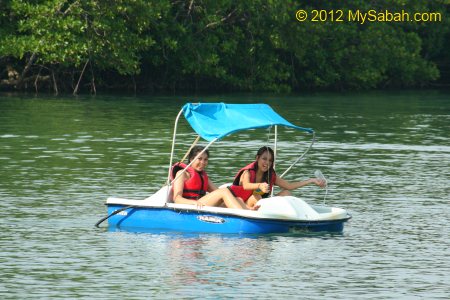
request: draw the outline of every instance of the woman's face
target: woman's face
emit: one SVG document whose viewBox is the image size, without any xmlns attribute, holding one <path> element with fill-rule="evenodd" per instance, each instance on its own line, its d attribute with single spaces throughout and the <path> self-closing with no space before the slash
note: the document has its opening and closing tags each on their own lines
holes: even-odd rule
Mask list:
<svg viewBox="0 0 450 300">
<path fill-rule="evenodd" d="M 273 162 L 273 158 L 269 151 L 267 151 L 262 154 L 263 155 L 257 156 L 258 169 L 264 172 L 268 171 L 271 166 L 272 166 Z"/>
<path fill-rule="evenodd" d="M 193 170 L 199 171 L 199 172 L 204 170 L 206 167 L 207 166 L 209 157 L 208 156 L 206 153 L 203 153 L 192 163 L 191 167 L 195 169 Z"/>
</svg>

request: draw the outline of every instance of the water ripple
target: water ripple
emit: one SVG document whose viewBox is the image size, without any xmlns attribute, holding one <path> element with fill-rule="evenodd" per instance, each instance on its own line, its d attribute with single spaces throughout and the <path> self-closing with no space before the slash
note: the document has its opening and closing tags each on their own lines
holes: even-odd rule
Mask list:
<svg viewBox="0 0 450 300">
<path fill-rule="evenodd" d="M 174 115 L 183 103 L 173 97 L 155 97 L 151 99 L 106 97 L 91 99 L 33 99 L 1 98 L 0 149 L 0 208 L 3 213 L 0 223 L 0 264 L 3 274 L 0 294 L 3 299 L 41 298 L 130 299 L 221 299 L 225 298 L 330 299 L 447 299 L 449 295 L 449 237 L 450 153 L 448 130 L 448 96 L 414 93 L 416 101 L 366 96 L 351 99 L 305 96 L 282 100 L 277 97 L 263 97 L 260 101 L 268 103 L 294 123 L 314 127 L 317 133 L 316 143 L 306 158 L 285 177 L 289 180 L 306 179 L 319 168 L 331 182 L 325 204 L 347 208 L 353 217 L 342 234 L 313 234 L 246 236 L 199 234 L 110 232 L 93 226 L 105 213 L 104 201 L 108 195 L 142 199 L 154 192 L 165 183 Z M 211 148 L 209 175 L 218 184 L 229 182 L 240 167 L 254 159 L 256 150 L 263 145 L 272 144 L 273 130 L 254 130 L 227 138 Z M 309 146 L 311 135 L 294 136 L 293 131 L 279 129 L 277 170 L 284 170 Z M 185 123 L 180 129 L 175 156 L 181 159 L 195 137 Z M 293 192 L 312 203 L 324 203 L 324 191 L 311 185 Z M 230 102 L 245 101 L 231 96 Z M 425 114 L 420 103 L 428 105 Z"/>
</svg>

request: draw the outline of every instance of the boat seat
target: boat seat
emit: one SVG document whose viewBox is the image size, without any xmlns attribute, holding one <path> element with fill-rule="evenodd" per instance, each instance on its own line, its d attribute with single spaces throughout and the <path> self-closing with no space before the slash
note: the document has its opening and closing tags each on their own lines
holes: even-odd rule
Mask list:
<svg viewBox="0 0 450 300">
<path fill-rule="evenodd" d="M 219 189 L 228 187 L 232 185 L 232 183 L 226 183 L 224 184 L 223 184 L 218 187 Z"/>
<path fill-rule="evenodd" d="M 173 190 L 171 187 L 169 193 L 166 203 L 174 203 L 173 198 Z"/>
<path fill-rule="evenodd" d="M 165 185 L 159 190 L 154 194 L 143 200 L 150 204 L 157 205 L 165 205 L 165 203 L 173 203 L 173 192 L 172 188 Z"/>
</svg>

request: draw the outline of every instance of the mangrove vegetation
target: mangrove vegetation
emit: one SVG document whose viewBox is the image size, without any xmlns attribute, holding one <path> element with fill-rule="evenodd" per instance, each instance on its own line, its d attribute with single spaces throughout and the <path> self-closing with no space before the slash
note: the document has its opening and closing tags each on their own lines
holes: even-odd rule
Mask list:
<svg viewBox="0 0 450 300">
<path fill-rule="evenodd" d="M 168 91 L 259 91 L 282 92 L 312 90 L 349 90 L 441 86 L 450 86 L 450 0 L 378 0 L 316 1 L 270 0 L 239 1 L 223 0 L 30 0 L 0 0 L 0 91 L 12 90 L 63 93 L 73 93 L 118 90 L 145 92 Z"/>
</svg>

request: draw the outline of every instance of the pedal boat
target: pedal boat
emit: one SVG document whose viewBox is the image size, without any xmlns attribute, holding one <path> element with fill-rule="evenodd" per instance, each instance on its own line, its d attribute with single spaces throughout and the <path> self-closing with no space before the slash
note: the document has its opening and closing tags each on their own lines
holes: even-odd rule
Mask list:
<svg viewBox="0 0 450 300">
<path fill-rule="evenodd" d="M 274 196 L 258 201 L 259 210 L 248 210 L 205 206 L 199 209 L 194 205 L 172 203 L 172 182 L 170 176 L 178 121 L 182 113 L 197 134 L 204 139 L 209 142 L 204 151 L 222 138 L 235 132 L 248 129 L 259 128 L 275 127 L 275 142 L 274 149 L 276 154 L 277 126 L 283 126 L 313 134 L 313 140 L 310 146 L 314 143 L 314 131 L 309 128 L 300 127 L 290 123 L 275 112 L 270 106 L 263 104 L 187 103 L 181 110 L 176 118 L 172 146 L 167 183 L 154 194 L 143 200 L 137 200 L 113 197 L 107 198 L 106 203 L 108 215 L 97 222 L 97 228 L 103 221 L 108 220 L 108 226 L 111 231 L 121 230 L 137 232 L 163 232 L 167 231 L 205 233 L 254 234 L 263 234 L 301 232 L 342 232 L 345 224 L 351 217 L 347 211 L 341 208 L 315 205 L 311 205 L 302 199 L 294 196 Z M 291 169 L 306 153 L 306 151 L 281 176 Z"/>
</svg>

